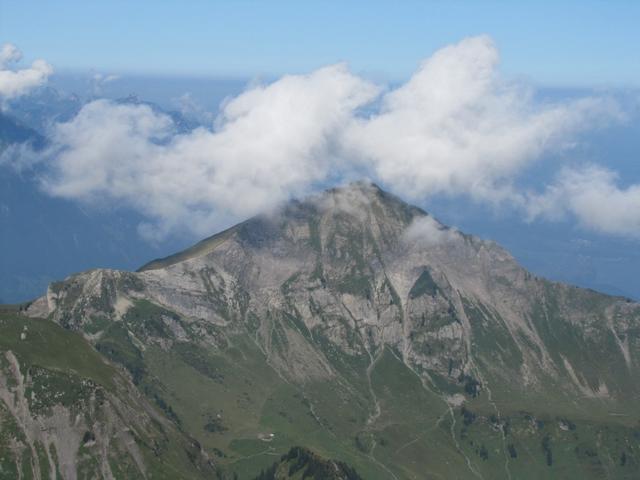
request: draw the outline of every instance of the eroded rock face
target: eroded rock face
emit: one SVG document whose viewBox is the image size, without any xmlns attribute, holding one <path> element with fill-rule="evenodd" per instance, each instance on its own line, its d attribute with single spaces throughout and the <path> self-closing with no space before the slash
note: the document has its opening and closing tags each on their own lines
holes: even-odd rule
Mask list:
<svg viewBox="0 0 640 480">
<path fill-rule="evenodd" d="M 494 244 L 445 227 L 424 212 L 371 185 L 360 183 L 330 191 L 302 202 L 292 202 L 271 215 L 254 218 L 167 259 L 153 262 L 136 273 L 102 270 L 87 271 L 50 286 L 46 296 L 33 304 L 30 311 L 35 315 L 49 314 L 60 325 L 82 331 L 87 338 L 97 343 L 106 322 L 117 322 L 135 313 L 141 301 L 156 305 L 159 321 L 168 328 L 157 331 L 145 327 L 128 333 L 141 349 L 151 341 L 170 349 L 174 343 L 187 342 L 211 346 L 224 345 L 230 335 L 243 332 L 254 340 L 281 376 L 296 383 L 338 375 L 327 355 L 328 345 L 352 356 L 375 357 L 385 346 L 393 350 L 404 363 L 425 379 L 441 378 L 453 385 L 465 385 L 464 395 L 475 396 L 491 382 L 502 381 L 523 392 L 552 381 L 582 395 L 628 397 L 638 390 L 636 383 L 609 385 L 605 369 L 583 368 L 581 348 L 590 343 L 602 345 L 600 355 L 619 357 L 631 376 L 638 370 L 639 341 L 628 332 L 639 326 L 640 308 L 634 303 L 542 280 L 523 270 L 505 250 Z"/>
<path fill-rule="evenodd" d="M 173 423 L 154 407 L 128 379 L 110 366 L 81 338 L 45 320 L 32 321 L 3 312 L 0 316 L 0 424 L 0 478 L 64 479 L 69 480 L 88 478 L 116 479 L 123 478 L 158 478 L 156 473 L 167 465 L 182 468 L 183 474 L 200 479 L 199 472 L 213 473 L 213 468 L 204 454 L 178 431 Z M 5 347 L 13 343 L 15 351 Z"/>
<path fill-rule="evenodd" d="M 12 351 L 6 351 L 4 357 L 3 368 L 0 372 L 0 399 L 4 408 L 5 424 L 13 423 L 15 430 L 14 444 L 16 457 L 22 457 L 26 451 L 30 454 L 29 463 L 33 478 L 56 478 L 56 471 L 63 479 L 75 480 L 81 471 L 85 476 L 92 471 L 107 479 L 115 478 L 110 466 L 110 460 L 114 460 L 117 449 L 127 456 L 143 478 L 146 471 L 142 455 L 130 432 L 132 429 L 148 427 L 139 413 L 119 410 L 125 407 L 114 397 L 89 380 L 56 377 L 65 375 L 39 368 L 32 368 L 26 373 Z M 84 465 L 88 453 L 98 465 Z M 23 468 L 19 474 L 27 474 Z"/>
</svg>

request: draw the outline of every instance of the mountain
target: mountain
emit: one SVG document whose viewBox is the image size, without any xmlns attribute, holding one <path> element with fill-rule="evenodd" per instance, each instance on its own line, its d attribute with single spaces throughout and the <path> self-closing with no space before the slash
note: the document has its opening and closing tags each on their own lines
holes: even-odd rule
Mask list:
<svg viewBox="0 0 640 480">
<path fill-rule="evenodd" d="M 355 470 L 344 463 L 332 460 L 327 460 L 306 449 L 298 447 L 293 447 L 287 454 L 282 456 L 280 460 L 272 465 L 269 469 L 263 471 L 255 480 L 286 480 L 290 479 L 333 480 L 362 480 Z"/>
<path fill-rule="evenodd" d="M 114 208 L 104 205 L 83 205 L 67 199 L 52 197 L 42 190 L 42 178 L 46 176 L 46 163 L 21 164 L 22 146 L 28 145 L 37 151 L 46 146 L 48 129 L 55 122 L 69 121 L 78 112 L 84 103 L 75 95 L 67 95 L 51 87 L 38 90 L 32 95 L 15 100 L 8 111 L 0 114 L 0 272 L 0 297 L 11 303 L 17 303 L 39 295 L 51 281 L 77 271 L 103 266 L 128 269 L 133 269 L 152 255 L 162 255 L 183 247 L 194 240 L 183 237 L 174 237 L 160 240 L 152 245 L 140 236 L 137 226 L 144 220 L 138 213 L 126 208 Z M 187 119 L 178 112 L 164 111 L 156 105 L 131 96 L 114 101 L 121 104 L 146 105 L 157 113 L 164 113 L 173 119 L 176 132 L 183 133 L 197 127 L 196 123 Z"/>
<path fill-rule="evenodd" d="M 27 306 L 21 321 L 46 325 L 87 344 L 128 383 L 132 395 L 147 403 L 184 438 L 192 438 L 222 477 L 250 479 L 268 471 L 276 459 L 297 445 L 347 466 L 365 479 L 461 478 L 508 479 L 567 478 L 635 478 L 640 467 L 640 416 L 636 408 L 640 389 L 640 305 L 628 300 L 545 280 L 528 273 L 502 247 L 442 225 L 425 212 L 372 185 L 357 182 L 301 201 L 291 201 L 275 212 L 250 219 L 180 253 L 150 262 L 137 272 L 101 269 L 82 272 L 50 285 L 45 295 Z M 8 355 L 22 345 L 14 334 L 4 347 Z M 45 358 L 37 365 L 55 370 Z M 5 447 L 4 458 L 19 458 Z M 55 427 L 64 438 L 65 421 Z M 133 443 L 145 445 L 137 434 Z M 123 394 L 109 389 L 115 399 Z"/>
<path fill-rule="evenodd" d="M 127 96 L 113 100 L 117 103 L 123 105 L 141 105 L 149 107 L 154 113 L 166 115 L 171 119 L 176 133 L 181 134 L 185 134 L 190 132 L 197 128 L 202 126 L 199 122 L 191 118 L 188 118 L 180 112 L 176 110 L 171 110 L 165 109 L 155 103 L 140 99 L 136 94 L 131 94 Z"/>
<path fill-rule="evenodd" d="M 29 95 L 10 101 L 8 110 L 17 123 L 41 135 L 46 135 L 53 124 L 71 121 L 87 103 L 101 98 L 91 94 L 82 97 L 74 93 L 70 94 L 51 86 L 46 86 L 38 89 Z M 198 122 L 187 118 L 181 113 L 175 110 L 165 109 L 155 103 L 142 100 L 135 94 L 130 94 L 124 97 L 111 98 L 114 103 L 125 105 L 145 105 L 151 108 L 155 113 L 168 115 L 174 122 L 176 133 L 186 133 L 200 126 Z M 2 120 L 0 116 L 0 135 L 2 132 Z"/>
<path fill-rule="evenodd" d="M 196 441 L 183 434 L 176 425 L 160 413 L 135 387 L 129 379 L 112 366 L 106 364 L 98 353 L 82 338 L 48 321 L 27 319 L 14 311 L 4 309 L 0 314 L 0 385 L 0 479 L 32 478 L 37 479 L 60 478 L 65 479 L 88 478 L 191 478 L 196 479 L 213 478 L 215 469 Z"/>
<path fill-rule="evenodd" d="M 50 126 L 56 122 L 65 122 L 70 120 L 77 114 L 84 104 L 83 100 L 77 94 L 68 94 L 51 86 L 44 86 L 35 90 L 28 95 L 20 97 L 9 102 L 9 110 L 14 117 L 22 124 L 44 135 Z"/>
</svg>

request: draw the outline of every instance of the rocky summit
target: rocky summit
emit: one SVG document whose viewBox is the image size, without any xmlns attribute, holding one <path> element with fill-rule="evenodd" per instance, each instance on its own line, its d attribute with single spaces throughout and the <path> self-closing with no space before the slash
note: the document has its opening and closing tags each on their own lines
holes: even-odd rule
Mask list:
<svg viewBox="0 0 640 480">
<path fill-rule="evenodd" d="M 150 262 L 136 272 L 99 269 L 81 273 L 50 285 L 45 295 L 27 305 L 5 309 L 0 318 L 0 478 L 306 478 L 308 468 L 316 478 L 439 479 L 639 478 L 640 464 L 640 305 L 625 299 L 548 281 L 526 271 L 501 246 L 442 225 L 434 217 L 369 183 L 356 183 L 299 201 L 291 201 L 275 211 L 248 220 L 172 256 Z"/>
</svg>

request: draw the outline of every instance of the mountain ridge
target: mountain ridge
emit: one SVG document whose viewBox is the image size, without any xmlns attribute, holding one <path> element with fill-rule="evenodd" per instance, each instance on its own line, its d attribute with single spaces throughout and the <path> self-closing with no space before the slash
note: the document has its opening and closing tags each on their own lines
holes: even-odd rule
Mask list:
<svg viewBox="0 0 640 480">
<path fill-rule="evenodd" d="M 51 285 L 46 294 L 28 307 L 29 316 L 44 317 L 83 336 L 96 350 L 130 376 L 137 388 L 161 395 L 153 401 L 210 453 L 221 470 L 251 478 L 270 465 L 269 455 L 283 454 L 298 444 L 354 466 L 365 478 L 540 478 L 566 478 L 567 468 L 587 478 L 629 478 L 634 465 L 640 465 L 640 450 L 633 425 L 638 421 L 635 405 L 640 392 L 640 306 L 631 301 L 544 280 L 527 272 L 500 246 L 442 225 L 429 214 L 374 186 L 359 182 L 300 201 L 292 201 L 270 214 L 254 217 L 173 256 L 151 262 L 136 272 L 98 269 L 78 274 Z"/>
</svg>

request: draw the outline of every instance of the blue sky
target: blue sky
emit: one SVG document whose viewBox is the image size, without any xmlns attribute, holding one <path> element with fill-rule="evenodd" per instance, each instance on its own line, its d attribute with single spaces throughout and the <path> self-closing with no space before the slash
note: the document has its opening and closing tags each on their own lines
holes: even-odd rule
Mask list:
<svg viewBox="0 0 640 480">
<path fill-rule="evenodd" d="M 131 73 L 251 77 L 303 72 L 337 61 L 347 61 L 355 72 L 375 78 L 390 80 L 407 78 L 421 60 L 438 48 L 470 35 L 488 33 L 500 47 L 503 73 L 524 76 L 542 85 L 599 86 L 640 86 L 640 1 L 563 1 L 406 2 L 358 1 L 349 2 L 167 1 L 62 1 L 0 0 L 0 42 L 11 41 L 20 47 L 28 61 L 36 57 L 48 59 L 58 71 L 95 69 L 119 73 Z"/>
<path fill-rule="evenodd" d="M 0 251 L 0 262 L 16 267 L 0 281 L 0 300 L 20 301 L 40 293 L 48 281 L 95 265 L 132 269 L 156 256 L 167 255 L 287 198 L 363 175 L 436 215 L 446 223 L 504 244 L 528 269 L 550 278 L 640 298 L 637 272 L 640 267 L 640 156 L 640 1 L 580 1 L 369 2 L 61 1 L 0 0 L 0 45 L 10 41 L 25 55 L 21 63 L 0 65 L 3 111 L 47 135 L 52 147 L 43 154 L 26 155 L 24 165 L 37 165 L 29 186 L 5 168 L 5 188 L 0 188 L 0 212 L 16 212 L 0 221 L 0 232 L 12 232 L 9 246 Z M 122 99 L 132 93 L 202 123 L 207 129 L 177 135 L 159 145 L 167 121 L 161 114 L 130 102 L 123 105 L 98 98 Z M 86 101 L 75 116 L 57 117 L 69 105 L 38 86 L 52 86 Z M 51 235 L 23 234 L 25 217 L 52 223 Z M 28 241 L 59 242 L 75 244 L 77 250 L 51 255 Z M 68 120 L 64 128 L 45 128 L 55 118 Z M 350 68 L 320 68 L 345 60 Z M 3 58 L 15 58 L 16 49 L 9 47 Z M 42 251 L 46 259 L 33 256 L 32 251 Z"/>
</svg>

